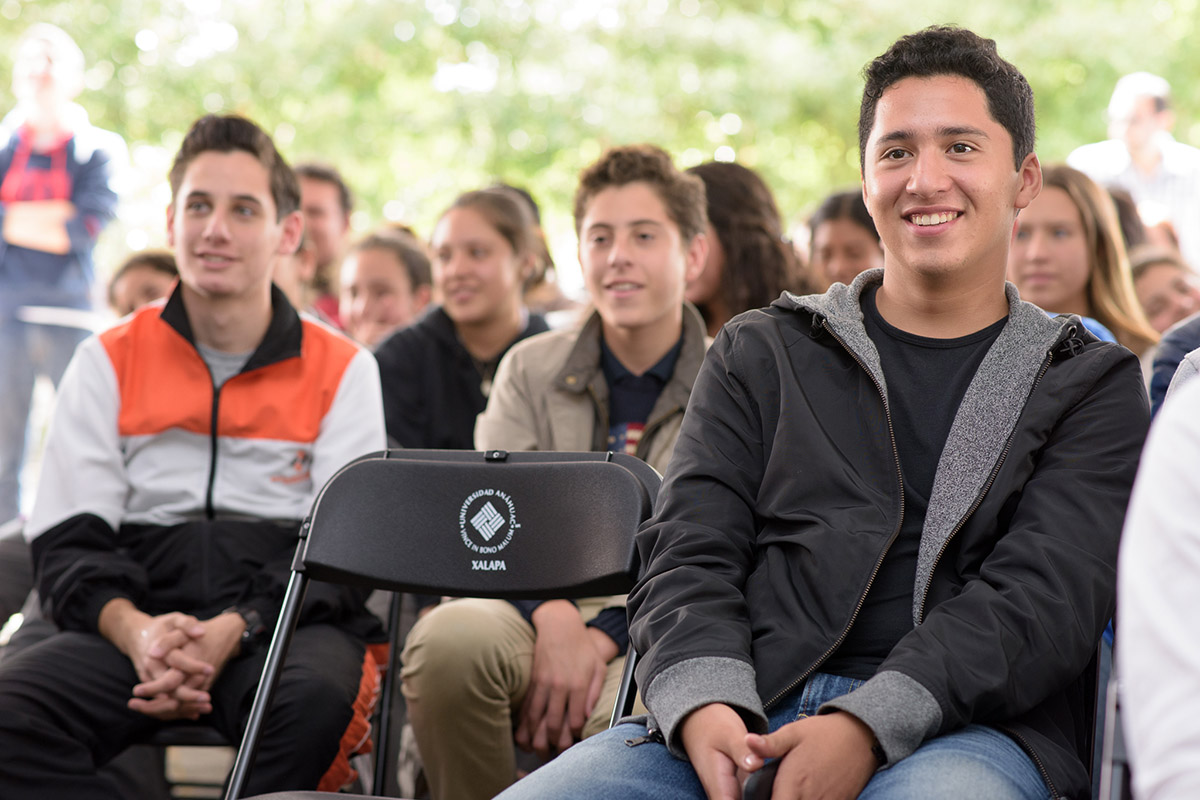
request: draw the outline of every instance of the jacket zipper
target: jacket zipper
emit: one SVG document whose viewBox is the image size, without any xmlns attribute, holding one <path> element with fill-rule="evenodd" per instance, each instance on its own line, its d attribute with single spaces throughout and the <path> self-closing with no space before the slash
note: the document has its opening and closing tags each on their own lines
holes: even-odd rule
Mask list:
<svg viewBox="0 0 1200 800">
<path fill-rule="evenodd" d="M 682 406 L 675 406 L 669 410 L 657 419 L 647 423 L 644 428 L 635 455 L 642 460 L 646 462 L 649 448 L 649 442 L 652 441 L 654 432 L 679 412 L 683 411 Z"/>
<path fill-rule="evenodd" d="M 1061 796 L 1055 786 L 1043 763 L 1037 753 L 1023 736 L 1016 732 L 1004 726 L 997 726 L 997 729 L 1001 730 L 1017 741 L 1025 752 L 1030 756 L 1042 777 L 1053 798 L 1057 798 Z"/>
<path fill-rule="evenodd" d="M 900 514 L 895 528 L 875 564 L 865 589 L 860 596 L 851 618 L 835 641 L 814 663 L 789 685 L 765 703 L 763 708 L 768 708 L 785 696 L 804 681 L 840 647 L 856 620 L 885 558 L 901 529 L 905 511 L 904 500 L 903 475 L 896 443 L 890 409 L 883 387 L 858 356 L 829 326 L 827 320 L 822 320 L 822 326 L 843 348 L 855 361 L 874 384 L 883 402 L 895 463 L 900 495 Z"/>
<path fill-rule="evenodd" d="M 590 381 L 587 387 L 588 396 L 592 399 L 594 408 L 600 419 L 602 440 L 605 444 L 604 451 L 611 451 L 612 449 L 608 440 L 610 433 L 610 427 L 608 409 L 606 404 L 602 404 L 599 399 Z"/>
<path fill-rule="evenodd" d="M 214 385 L 210 429 L 210 468 L 206 492 L 205 511 L 207 519 L 211 520 L 215 518 L 214 499 L 214 493 L 215 475 L 217 466 L 218 446 L 218 428 L 219 400 L 221 388 Z"/>
<path fill-rule="evenodd" d="M 922 592 L 922 597 L 918 617 L 918 625 L 924 618 L 929 588 L 932 582 L 932 576 L 942 556 L 957 533 L 964 527 L 966 522 L 982 503 L 992 485 L 1010 450 L 1016 431 L 1014 426 L 983 490 L 944 542 L 933 562 L 928 578 Z M 1035 764 L 1052 797 L 1058 797 L 1059 794 L 1049 774 L 1036 751 L 1023 736 L 1004 726 L 996 726 L 1017 741 Z M 1053 360 L 1053 348 L 1048 353 L 1030 389 L 1030 395 L 1037 387 Z"/>
<path fill-rule="evenodd" d="M 996 463 L 993 468 L 983 489 L 970 507 L 943 542 L 932 564 L 925 584 L 922 588 L 922 596 L 916 621 L 919 625 L 924 619 L 929 589 L 932 583 L 933 574 L 941 558 L 956 535 L 964 527 L 966 522 L 982 503 L 990 489 L 1011 448 L 1016 432 L 1016 426 L 1014 426 Z M 1053 360 L 1053 350 L 1050 349 L 1030 389 L 1030 395 L 1034 392 Z"/>
</svg>

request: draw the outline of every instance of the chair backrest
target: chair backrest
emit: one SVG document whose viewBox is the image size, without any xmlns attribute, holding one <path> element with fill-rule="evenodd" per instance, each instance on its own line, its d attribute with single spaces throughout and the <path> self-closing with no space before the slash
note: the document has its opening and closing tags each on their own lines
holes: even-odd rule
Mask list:
<svg viewBox="0 0 1200 800">
<path fill-rule="evenodd" d="M 300 535 L 305 539 L 293 566 L 313 579 L 400 591 L 457 596 L 544 598 L 574 598 L 627 592 L 636 580 L 637 564 L 633 535 L 652 510 L 660 476 L 644 462 L 625 454 L 540 452 L 396 450 L 374 453 L 349 463 L 322 488 Z"/>
</svg>

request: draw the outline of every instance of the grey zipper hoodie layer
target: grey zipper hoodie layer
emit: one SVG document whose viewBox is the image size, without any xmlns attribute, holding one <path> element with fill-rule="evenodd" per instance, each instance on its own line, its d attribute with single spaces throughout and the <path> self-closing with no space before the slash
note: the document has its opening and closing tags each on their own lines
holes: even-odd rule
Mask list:
<svg viewBox="0 0 1200 800">
<path fill-rule="evenodd" d="M 876 348 L 864 329 L 859 298 L 864 288 L 882 281 L 882 270 L 873 270 L 820 296 L 782 296 L 771 309 L 739 316 L 717 339 L 696 386 L 655 519 L 638 542 L 647 572 L 630 598 L 634 642 L 645 656 L 638 670 L 647 703 L 674 752 L 683 755 L 675 731 L 686 713 L 714 701 L 740 709 L 752 731 L 765 729 L 765 710 L 816 671 L 843 639 L 899 526 L 901 485 L 887 409 L 887 386 Z M 1112 608 L 1116 544 L 1145 426 L 1145 400 L 1135 359 L 1126 350 L 1096 341 L 1074 317 L 1050 318 L 1007 286 L 1009 318 L 966 390 L 940 458 L 921 538 L 913 597 L 914 631 L 904 638 L 870 681 L 822 709 L 849 711 L 870 726 L 892 764 L 932 736 L 984 718 L 997 723 L 1019 717 L 1083 672 Z M 1007 671 L 1005 662 L 1031 658 L 1043 640 L 1062 645 L 1061 662 L 1028 678 Z M 1098 476 L 1060 470 L 1049 447 L 1060 432 Z M 1050 481 L 1067 480 L 1057 490 L 1095 512 L 1069 519 L 1047 514 Z M 1091 435 L 1084 445 L 1065 420 L 1100 415 L 1123 433 Z M 1039 765 L 1048 784 L 1077 782 L 1068 753 Z M 1000 664 L 982 686 L 970 686 L 972 658 Z M 1048 584 L 1022 585 L 1020 575 L 1050 559 Z M 1006 641 L 1002 626 L 1029 631 L 1026 641 Z M 1059 570 L 1071 576 L 1072 586 L 1054 587 Z M 934 624 L 925 624 L 932 610 L 951 600 Z M 1022 492 L 1029 480 L 1041 481 L 1023 505 Z M 1039 527 L 1053 529 L 1044 548 L 1037 542 Z M 1053 737 L 1055 750 L 1072 749 L 1062 737 Z M 1059 623 L 1072 635 L 1041 631 Z M 956 626 L 967 632 L 957 653 Z"/>
</svg>

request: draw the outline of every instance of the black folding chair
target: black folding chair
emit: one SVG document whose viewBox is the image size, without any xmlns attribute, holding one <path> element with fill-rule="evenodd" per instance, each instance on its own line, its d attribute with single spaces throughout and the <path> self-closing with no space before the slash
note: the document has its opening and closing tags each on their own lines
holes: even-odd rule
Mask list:
<svg viewBox="0 0 1200 800">
<path fill-rule="evenodd" d="M 362 457 L 340 470 L 320 492 L 302 529 L 283 606 L 226 794 L 227 800 L 241 797 L 309 580 L 426 594 L 502 598 L 578 598 L 626 593 L 638 574 L 634 534 L 652 510 L 660 478 L 653 468 L 630 455 L 607 453 L 388 450 Z M 399 648 L 393 614 L 388 674 L 381 700 L 383 708 L 377 740 L 376 791 L 385 786 L 389 710 Z M 633 691 L 625 685 L 614 716 L 632 707 Z M 319 797 L 319 792 L 293 792 L 270 795 L 279 798 Z"/>
</svg>

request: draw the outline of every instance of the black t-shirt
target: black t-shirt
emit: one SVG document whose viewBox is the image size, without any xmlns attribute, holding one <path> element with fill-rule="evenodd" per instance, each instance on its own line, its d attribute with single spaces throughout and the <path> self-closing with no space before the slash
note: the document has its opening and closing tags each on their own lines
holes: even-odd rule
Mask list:
<svg viewBox="0 0 1200 800">
<path fill-rule="evenodd" d="M 900 533 L 891 546 L 865 600 L 858 617 L 841 646 L 821 668 L 825 672 L 863 680 L 870 678 L 901 637 L 913 628 L 913 593 L 920 538 L 938 463 L 959 404 L 986 353 L 1006 323 L 1006 318 L 965 337 L 937 339 L 914 335 L 891 326 L 878 314 L 874 287 L 863 293 L 861 302 L 866 330 L 879 352 L 886 383 L 891 418 L 903 476 L 904 508 Z"/>
</svg>

